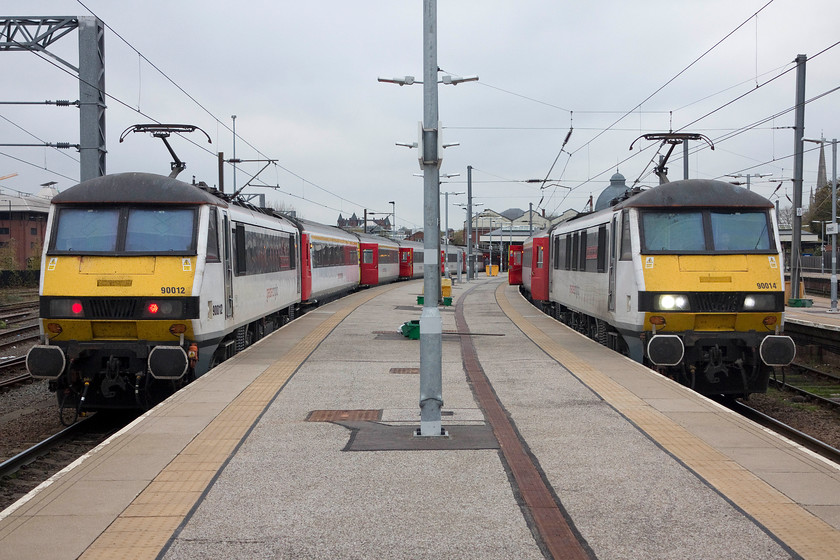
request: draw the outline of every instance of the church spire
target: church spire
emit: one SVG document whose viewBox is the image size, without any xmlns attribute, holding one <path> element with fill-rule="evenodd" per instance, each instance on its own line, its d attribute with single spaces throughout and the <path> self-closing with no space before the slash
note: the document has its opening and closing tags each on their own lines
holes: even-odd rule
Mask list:
<svg viewBox="0 0 840 560">
<path fill-rule="evenodd" d="M 817 189 L 822 188 L 828 186 L 827 176 L 826 169 L 825 152 L 824 148 L 826 143 L 821 143 L 820 146 L 819 164 L 818 168 L 817 185 Z"/>
</svg>

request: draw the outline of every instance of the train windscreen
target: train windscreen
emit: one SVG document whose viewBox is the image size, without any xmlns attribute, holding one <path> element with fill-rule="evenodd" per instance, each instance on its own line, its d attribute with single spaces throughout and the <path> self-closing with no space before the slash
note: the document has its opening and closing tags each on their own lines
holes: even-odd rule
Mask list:
<svg viewBox="0 0 840 560">
<path fill-rule="evenodd" d="M 80 254 L 130 253 L 137 254 L 195 254 L 195 210 L 191 208 L 150 209 L 136 208 L 62 208 L 57 214 L 54 236 L 50 251 Z"/>
<path fill-rule="evenodd" d="M 190 209 L 131 209 L 128 213 L 125 247 L 125 252 L 152 252 L 157 253 L 180 252 L 188 251 L 192 245 L 194 212 Z"/>
<path fill-rule="evenodd" d="M 112 252 L 116 250 L 120 209 L 74 209 L 65 208 L 60 211 L 53 247 L 54 250 L 59 251 L 78 253 L 89 253 Z"/>
<path fill-rule="evenodd" d="M 700 211 L 670 212 L 642 212 L 642 251 L 648 253 L 700 253 L 723 252 L 735 253 L 766 252 L 772 250 L 772 243 L 769 226 L 769 219 L 766 212 L 724 212 L 704 210 Z"/>
</svg>

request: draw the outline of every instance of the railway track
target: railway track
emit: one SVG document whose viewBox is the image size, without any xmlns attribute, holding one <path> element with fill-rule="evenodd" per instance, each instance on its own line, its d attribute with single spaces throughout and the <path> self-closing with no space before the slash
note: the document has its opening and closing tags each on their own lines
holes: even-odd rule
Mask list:
<svg viewBox="0 0 840 560">
<path fill-rule="evenodd" d="M 24 451 L 20 453 L 0 464 L 0 479 L 5 478 L 15 473 L 22 467 L 31 463 L 47 453 L 52 449 L 56 447 L 83 430 L 87 429 L 87 424 L 93 417 L 91 416 L 75 423 Z"/>
<path fill-rule="evenodd" d="M 35 342 L 39 339 L 38 326 L 36 325 L 31 327 L 24 327 L 14 330 L 14 332 L 6 332 L 1 335 L 3 338 L 7 338 L 11 335 L 15 335 L 15 339 L 0 343 L 0 359 L 2 359 L 5 354 L 9 349 Z M 23 335 L 27 332 L 32 334 Z"/>
<path fill-rule="evenodd" d="M 788 391 L 793 392 L 810 400 L 833 409 L 840 409 L 840 377 L 835 375 L 803 364 L 793 363 L 788 367 L 794 370 L 790 373 L 784 372 L 781 378 L 770 378 L 771 384 Z"/>
<path fill-rule="evenodd" d="M 96 413 L 60 431 L 0 464 L 0 512 L 53 475 L 104 441 L 132 421 L 137 415 L 115 414 L 100 414 Z"/>
</svg>

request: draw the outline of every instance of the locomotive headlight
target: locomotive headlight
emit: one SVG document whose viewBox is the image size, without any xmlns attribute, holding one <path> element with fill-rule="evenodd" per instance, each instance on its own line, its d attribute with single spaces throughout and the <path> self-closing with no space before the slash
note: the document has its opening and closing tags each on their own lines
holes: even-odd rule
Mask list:
<svg viewBox="0 0 840 560">
<path fill-rule="evenodd" d="M 659 296 L 657 302 L 657 309 L 667 311 L 676 310 L 686 310 L 688 307 L 688 300 L 686 296 L 682 295 L 677 295 L 665 294 Z"/>
<path fill-rule="evenodd" d="M 744 297 L 743 306 L 743 311 L 774 311 L 776 304 L 776 296 L 773 294 L 749 294 Z"/>
</svg>

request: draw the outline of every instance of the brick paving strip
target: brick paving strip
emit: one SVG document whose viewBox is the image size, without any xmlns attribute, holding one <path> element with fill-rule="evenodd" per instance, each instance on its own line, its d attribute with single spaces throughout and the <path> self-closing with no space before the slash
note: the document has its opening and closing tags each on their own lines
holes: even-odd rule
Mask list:
<svg viewBox="0 0 840 560">
<path fill-rule="evenodd" d="M 580 560 L 596 557 L 574 526 L 556 495 L 542 475 L 541 469 L 535 464 L 535 459 L 520 436 L 507 412 L 497 396 L 479 361 L 471 336 L 461 336 L 461 344 L 463 364 L 481 409 L 489 422 L 500 445 L 502 458 L 510 475 L 514 491 L 520 498 L 520 506 L 541 548 L 555 560 Z M 469 332 L 463 309 L 463 302 L 472 291 L 481 286 L 475 286 L 460 297 L 456 305 L 456 324 L 459 332 L 465 333 Z"/>
</svg>

